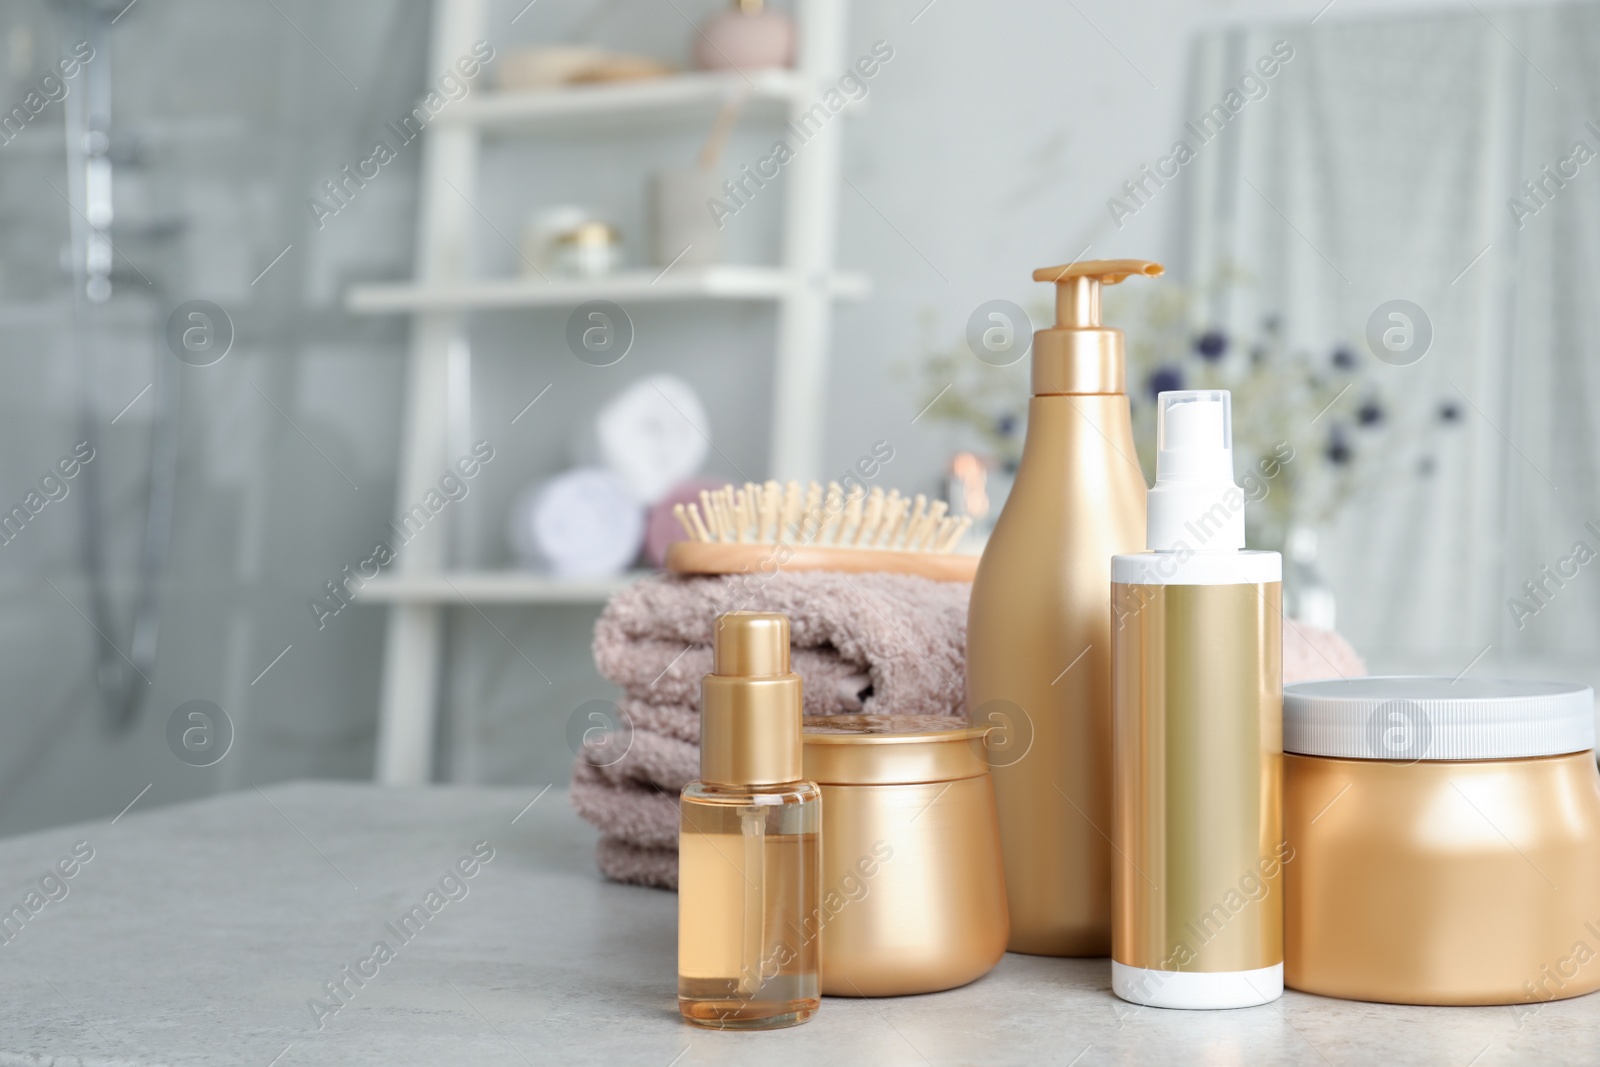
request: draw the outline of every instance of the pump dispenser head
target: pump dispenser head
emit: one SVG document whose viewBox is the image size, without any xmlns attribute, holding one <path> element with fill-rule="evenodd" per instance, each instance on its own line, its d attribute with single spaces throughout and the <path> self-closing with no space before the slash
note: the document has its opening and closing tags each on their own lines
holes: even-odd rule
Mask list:
<svg viewBox="0 0 1600 1067">
<path fill-rule="evenodd" d="M 1032 371 L 1033 395 L 1086 394 L 1119 394 L 1125 392 L 1125 341 L 1122 331 L 1101 324 L 1101 286 L 1116 284 L 1133 275 L 1160 276 L 1165 267 L 1155 262 L 1125 259 L 1084 261 L 1035 270 L 1033 279 L 1056 284 L 1056 326 L 1034 333 Z"/>
<path fill-rule="evenodd" d="M 779 613 L 737 611 L 717 616 L 713 632 L 713 671 L 702 682 L 701 780 L 715 785 L 734 786 L 780 785 L 801 780 L 802 774 L 801 719 L 801 679 L 790 670 L 790 629 L 787 617 Z"/>
<path fill-rule="evenodd" d="M 1167 391 L 1158 395 L 1156 483 L 1148 493 L 1147 546 L 1152 551 L 1228 552 L 1244 549 L 1244 493 L 1234 482 L 1232 455 L 1231 396 L 1227 390 Z"/>
</svg>

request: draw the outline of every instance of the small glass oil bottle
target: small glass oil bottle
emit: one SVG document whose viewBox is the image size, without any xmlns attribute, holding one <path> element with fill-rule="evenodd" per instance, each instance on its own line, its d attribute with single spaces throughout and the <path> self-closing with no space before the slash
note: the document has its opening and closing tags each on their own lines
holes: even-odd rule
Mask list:
<svg viewBox="0 0 1600 1067">
<path fill-rule="evenodd" d="M 802 778 L 801 679 L 790 671 L 790 632 L 787 617 L 777 613 L 733 612 L 716 618 L 713 672 L 702 681 L 701 778 L 682 790 L 679 859 L 679 1007 L 686 1020 L 713 1029 L 773 1029 L 807 1021 L 820 1006 L 819 945 L 814 917 L 820 904 L 820 789 Z"/>
</svg>

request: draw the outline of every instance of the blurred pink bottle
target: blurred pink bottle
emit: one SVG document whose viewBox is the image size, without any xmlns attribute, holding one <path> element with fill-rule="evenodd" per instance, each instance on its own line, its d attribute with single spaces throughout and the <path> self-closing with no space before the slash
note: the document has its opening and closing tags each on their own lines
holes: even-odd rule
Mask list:
<svg viewBox="0 0 1600 1067">
<path fill-rule="evenodd" d="M 766 9 L 762 0 L 737 0 L 732 9 L 714 15 L 704 23 L 694 40 L 695 62 L 703 70 L 739 69 L 746 70 L 792 66 L 795 52 L 795 26 L 788 13 Z"/>
<path fill-rule="evenodd" d="M 650 564 L 656 567 L 664 566 L 667 548 L 673 542 L 688 538 L 673 512 L 673 507 L 678 504 L 699 503 L 701 490 L 715 491 L 727 484 L 727 480 L 695 477 L 679 483 L 649 509 L 646 524 L 644 552 Z"/>
</svg>

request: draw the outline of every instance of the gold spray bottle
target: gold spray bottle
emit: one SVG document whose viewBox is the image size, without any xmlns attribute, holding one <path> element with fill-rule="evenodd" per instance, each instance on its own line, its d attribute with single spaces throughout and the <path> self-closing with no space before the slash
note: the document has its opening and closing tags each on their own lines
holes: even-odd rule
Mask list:
<svg viewBox="0 0 1600 1067">
<path fill-rule="evenodd" d="M 972 590 L 968 621 L 967 706 L 972 724 L 991 727 L 988 743 L 997 801 L 1010 916 L 1010 951 L 1057 956 L 1106 956 L 1111 946 L 1112 751 L 1109 636 L 1111 556 L 1144 547 L 1146 484 L 1136 456 L 1125 384 L 1125 343 L 1122 331 L 1101 326 L 1101 288 L 1134 275 L 1159 276 L 1159 263 L 1108 259 L 1037 270 L 1034 279 L 1056 284 L 1056 326 L 1035 332 L 1032 349 L 1032 391 L 1024 449 L 1014 485 L 982 557 Z"/>
<path fill-rule="evenodd" d="M 820 789 L 802 778 L 801 678 L 790 671 L 790 631 L 787 617 L 778 613 L 732 612 L 717 617 L 713 641 L 713 673 L 703 679 L 700 758 L 702 778 L 685 787 L 680 797 L 679 890 L 679 1009 L 685 1020 L 714 1029 L 772 1029 L 807 1021 L 820 1006 L 818 912 L 821 886 Z"/>
<path fill-rule="evenodd" d="M 1134 1003 L 1169 1008 L 1213 1009 L 1262 1005 L 1280 996 L 1284 984 L 1282 864 L 1293 857 L 1283 838 L 1282 787 L 1281 559 L 1276 552 L 1245 550 L 1244 493 L 1233 483 L 1231 397 L 1225 390 L 1165 392 L 1157 399 L 1157 479 L 1149 494 L 1148 551 L 1112 559 L 1116 859 L 1112 979 L 1115 995 Z"/>
</svg>

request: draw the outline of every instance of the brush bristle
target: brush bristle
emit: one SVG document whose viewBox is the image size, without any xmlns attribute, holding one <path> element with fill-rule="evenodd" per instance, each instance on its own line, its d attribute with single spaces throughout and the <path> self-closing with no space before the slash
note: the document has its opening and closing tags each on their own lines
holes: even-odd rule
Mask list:
<svg viewBox="0 0 1600 1067">
<path fill-rule="evenodd" d="M 746 543 L 844 547 L 943 554 L 954 551 L 972 524 L 972 518 L 947 516 L 948 505 L 919 494 L 913 498 L 877 487 L 867 491 L 857 484 L 845 492 L 836 481 L 827 485 L 769 481 L 762 485 L 747 483 L 737 490 L 731 483 L 716 491 L 701 491 L 699 504 L 675 505 L 673 512 L 690 540 L 705 543 Z"/>
</svg>

